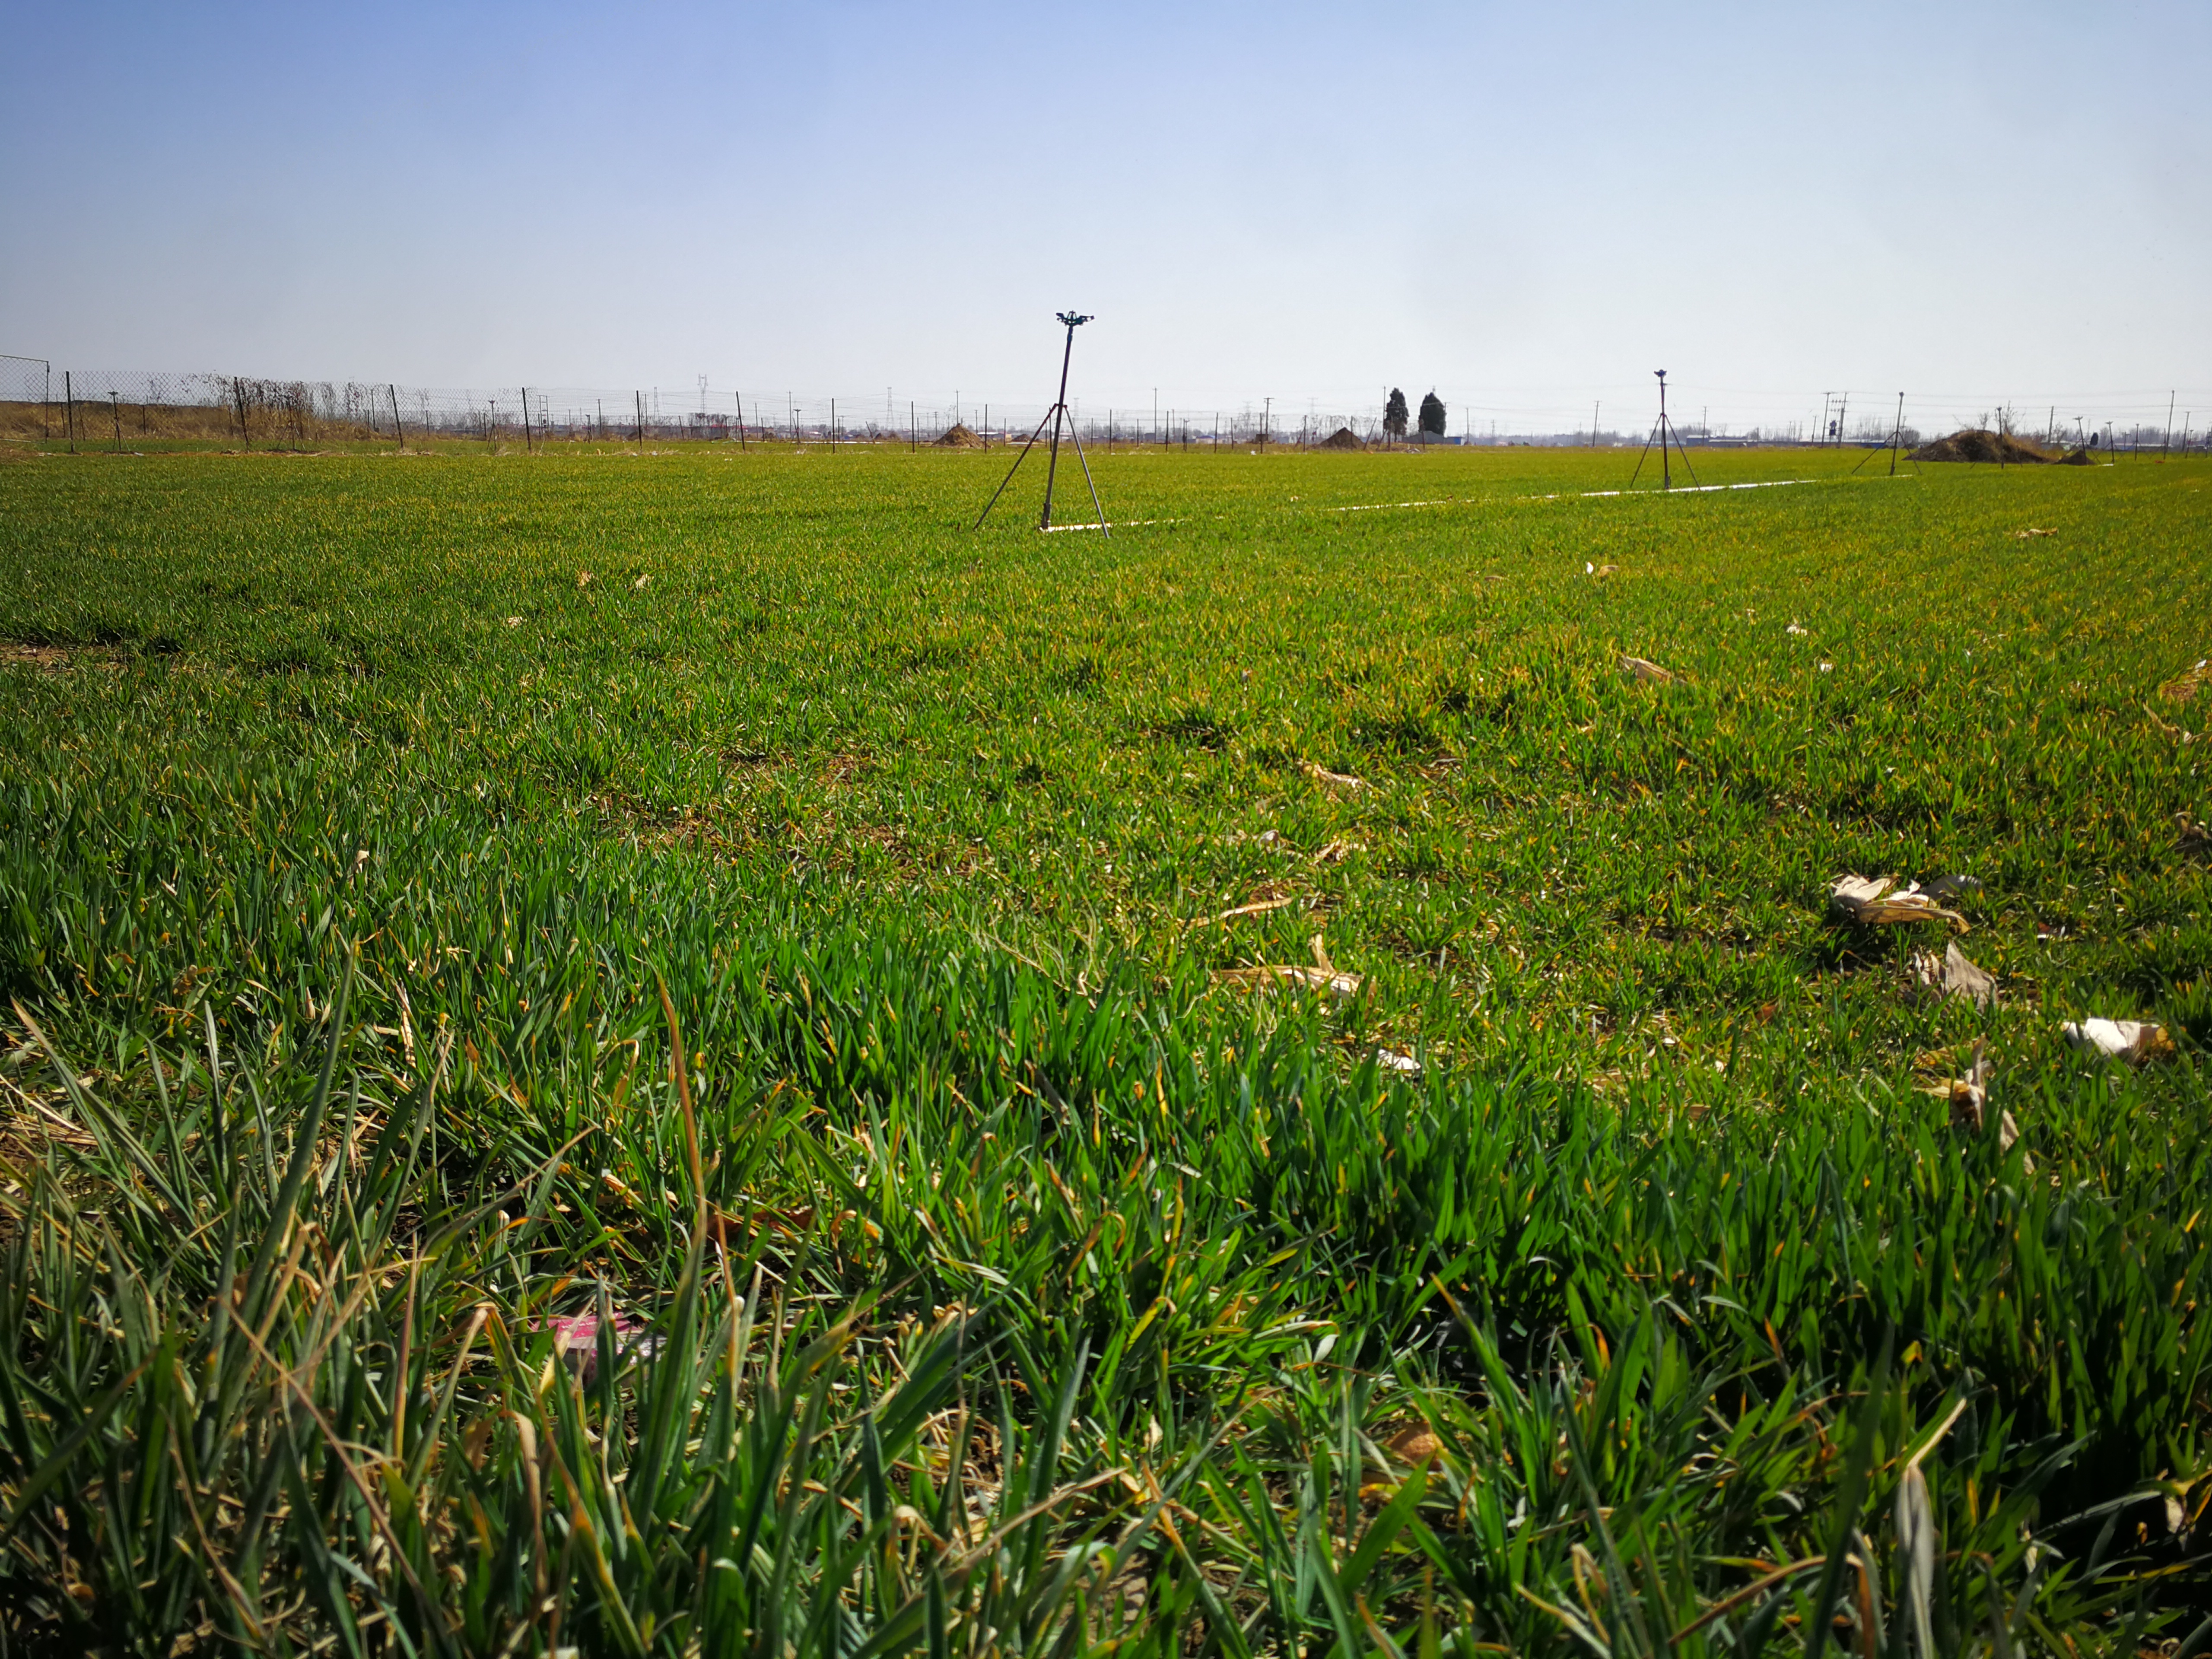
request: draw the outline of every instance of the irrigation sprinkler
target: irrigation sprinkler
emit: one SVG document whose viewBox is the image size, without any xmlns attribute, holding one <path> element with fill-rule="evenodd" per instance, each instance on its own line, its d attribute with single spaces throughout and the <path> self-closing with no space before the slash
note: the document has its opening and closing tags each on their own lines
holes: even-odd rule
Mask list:
<svg viewBox="0 0 2212 1659">
<path fill-rule="evenodd" d="M 1058 398 L 1043 416 L 973 526 L 979 530 L 1049 422 L 1053 429 L 1049 443 L 1046 487 L 1039 525 L 1040 531 L 1050 530 L 1052 501 L 1059 447 L 1063 428 L 1075 448 L 1091 494 L 1102 534 L 1111 535 L 1066 398 L 1074 330 L 1094 318 L 1070 311 L 1055 314 L 1066 331 Z"/>
<path fill-rule="evenodd" d="M 1657 441 L 1662 450 L 1662 489 L 1671 489 L 1671 471 L 1668 462 L 1668 446 L 1671 440 L 1674 453 L 1682 459 L 1693 485 L 1697 484 L 1695 474 L 1678 434 L 1672 427 L 1666 406 L 1666 370 L 1654 371 L 1659 383 L 1660 410 L 1651 434 L 1647 441 L 1628 487 L 1633 489 L 1653 441 Z"/>
</svg>

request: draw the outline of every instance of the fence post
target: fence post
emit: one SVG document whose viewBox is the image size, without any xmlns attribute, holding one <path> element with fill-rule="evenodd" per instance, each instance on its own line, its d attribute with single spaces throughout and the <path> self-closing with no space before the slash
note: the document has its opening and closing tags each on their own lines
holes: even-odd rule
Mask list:
<svg viewBox="0 0 2212 1659">
<path fill-rule="evenodd" d="M 113 428 L 113 453 L 120 454 L 119 394 L 111 389 L 111 409 Z"/>
<path fill-rule="evenodd" d="M 641 455 L 644 434 L 644 423 L 642 410 L 641 391 L 634 391 L 634 397 L 635 403 L 637 422 L 637 442 Z"/>
<path fill-rule="evenodd" d="M 395 425 L 400 448 L 404 452 L 405 443 L 404 428 L 396 396 L 396 384 L 388 383 L 388 391 L 394 415 Z"/>
<path fill-rule="evenodd" d="M 532 428 L 526 385 L 521 388 L 523 420 L 526 441 L 526 453 L 531 453 L 532 449 Z"/>
<path fill-rule="evenodd" d="M 918 426 L 915 404 L 910 399 L 909 412 L 910 438 L 910 453 L 918 453 Z"/>
<path fill-rule="evenodd" d="M 65 438 L 68 447 L 68 453 L 74 454 L 74 416 L 73 380 L 71 372 L 65 370 L 64 379 L 65 387 Z"/>
<path fill-rule="evenodd" d="M 242 380 L 240 377 L 234 377 L 234 397 L 240 429 L 242 449 L 250 453 L 250 432 L 247 422 L 246 404 L 243 392 Z"/>
</svg>

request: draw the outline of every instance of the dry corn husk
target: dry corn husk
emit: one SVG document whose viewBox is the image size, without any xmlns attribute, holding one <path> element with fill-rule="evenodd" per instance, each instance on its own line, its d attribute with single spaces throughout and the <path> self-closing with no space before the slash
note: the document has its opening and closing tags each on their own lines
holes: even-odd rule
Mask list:
<svg viewBox="0 0 2212 1659">
<path fill-rule="evenodd" d="M 1940 958 L 1933 951 L 1914 951 L 1910 969 L 1921 995 L 1935 1001 L 1956 997 L 1984 1009 L 1996 1006 L 1999 999 L 1996 978 L 1972 963 L 1953 941 Z"/>
<path fill-rule="evenodd" d="M 1978 1134 L 1982 1132 L 1985 1120 L 1990 1066 L 1982 1042 L 1978 1041 L 1973 1047 L 1972 1061 L 1964 1077 L 1922 1086 L 1921 1092 L 1948 1102 L 1952 1127 L 1961 1132 Z M 2018 1139 L 2017 1127 L 2008 1112 L 2001 1114 L 1999 1127 L 2000 1150 L 2008 1151 Z M 1940 1054 L 1923 1055 L 1923 1062 L 1942 1059 Z"/>
<path fill-rule="evenodd" d="M 2162 1026 L 2148 1022 L 2091 1018 L 2079 1022 L 2063 1022 L 2060 1027 L 2064 1036 L 2077 1049 L 2138 1063 L 2172 1057 L 2176 1051 L 2173 1042 Z"/>
<path fill-rule="evenodd" d="M 1292 964 L 1261 964 L 1245 968 L 1222 970 L 1214 976 L 1222 982 L 1253 989 L 1272 989 L 1282 987 L 1314 991 L 1341 1002 L 1357 995 L 1365 982 L 1362 975 L 1338 970 L 1328 957 L 1321 935 L 1316 934 L 1311 942 L 1317 966 L 1310 968 Z"/>
<path fill-rule="evenodd" d="M 1939 918 L 1949 921 L 1963 931 L 1968 930 L 1965 918 L 1941 905 L 1936 890 L 1923 891 L 1917 882 L 1899 889 L 1893 876 L 1871 878 L 1849 874 L 1836 878 L 1830 887 L 1830 908 L 1839 918 L 1860 926 L 1896 925 Z M 1946 897 L 1954 879 L 1938 884 Z"/>
</svg>

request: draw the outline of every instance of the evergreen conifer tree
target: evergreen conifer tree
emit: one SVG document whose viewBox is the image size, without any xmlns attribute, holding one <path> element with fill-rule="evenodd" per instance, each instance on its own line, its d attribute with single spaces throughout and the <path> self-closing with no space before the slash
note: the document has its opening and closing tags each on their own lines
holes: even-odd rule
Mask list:
<svg viewBox="0 0 2212 1659">
<path fill-rule="evenodd" d="M 1407 400 L 1401 390 L 1393 387 L 1387 399 L 1383 414 L 1383 427 L 1386 435 L 1392 438 L 1403 438 L 1407 429 L 1409 410 Z"/>
<path fill-rule="evenodd" d="M 1432 389 L 1423 399 L 1419 407 L 1419 428 L 1425 437 L 1431 436 L 1440 439 L 1444 435 L 1446 422 L 1446 407 Z"/>
</svg>

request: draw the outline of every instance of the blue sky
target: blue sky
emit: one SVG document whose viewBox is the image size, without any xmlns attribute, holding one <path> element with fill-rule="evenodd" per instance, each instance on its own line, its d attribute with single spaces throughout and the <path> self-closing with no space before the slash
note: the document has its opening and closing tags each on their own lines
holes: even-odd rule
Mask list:
<svg viewBox="0 0 2212 1659">
<path fill-rule="evenodd" d="M 1200 410 L 1274 396 L 1279 414 L 1368 406 L 1389 384 L 1441 390 L 1462 418 L 1515 429 L 1585 422 L 1595 398 L 1644 419 L 1652 368 L 1667 367 L 1686 410 L 1739 425 L 1816 413 L 1825 389 L 1967 416 L 1998 404 L 2162 415 L 2167 387 L 2212 414 L 2212 6 L 1234 5 L 60 6 L 5 3 L 11 162 L 0 176 L 0 349 L 67 363 L 466 386 L 735 386 L 769 394 L 1034 403 L 1049 390 L 1058 307 L 1096 313 L 1076 360 L 1086 409 L 1113 402 Z"/>
</svg>

